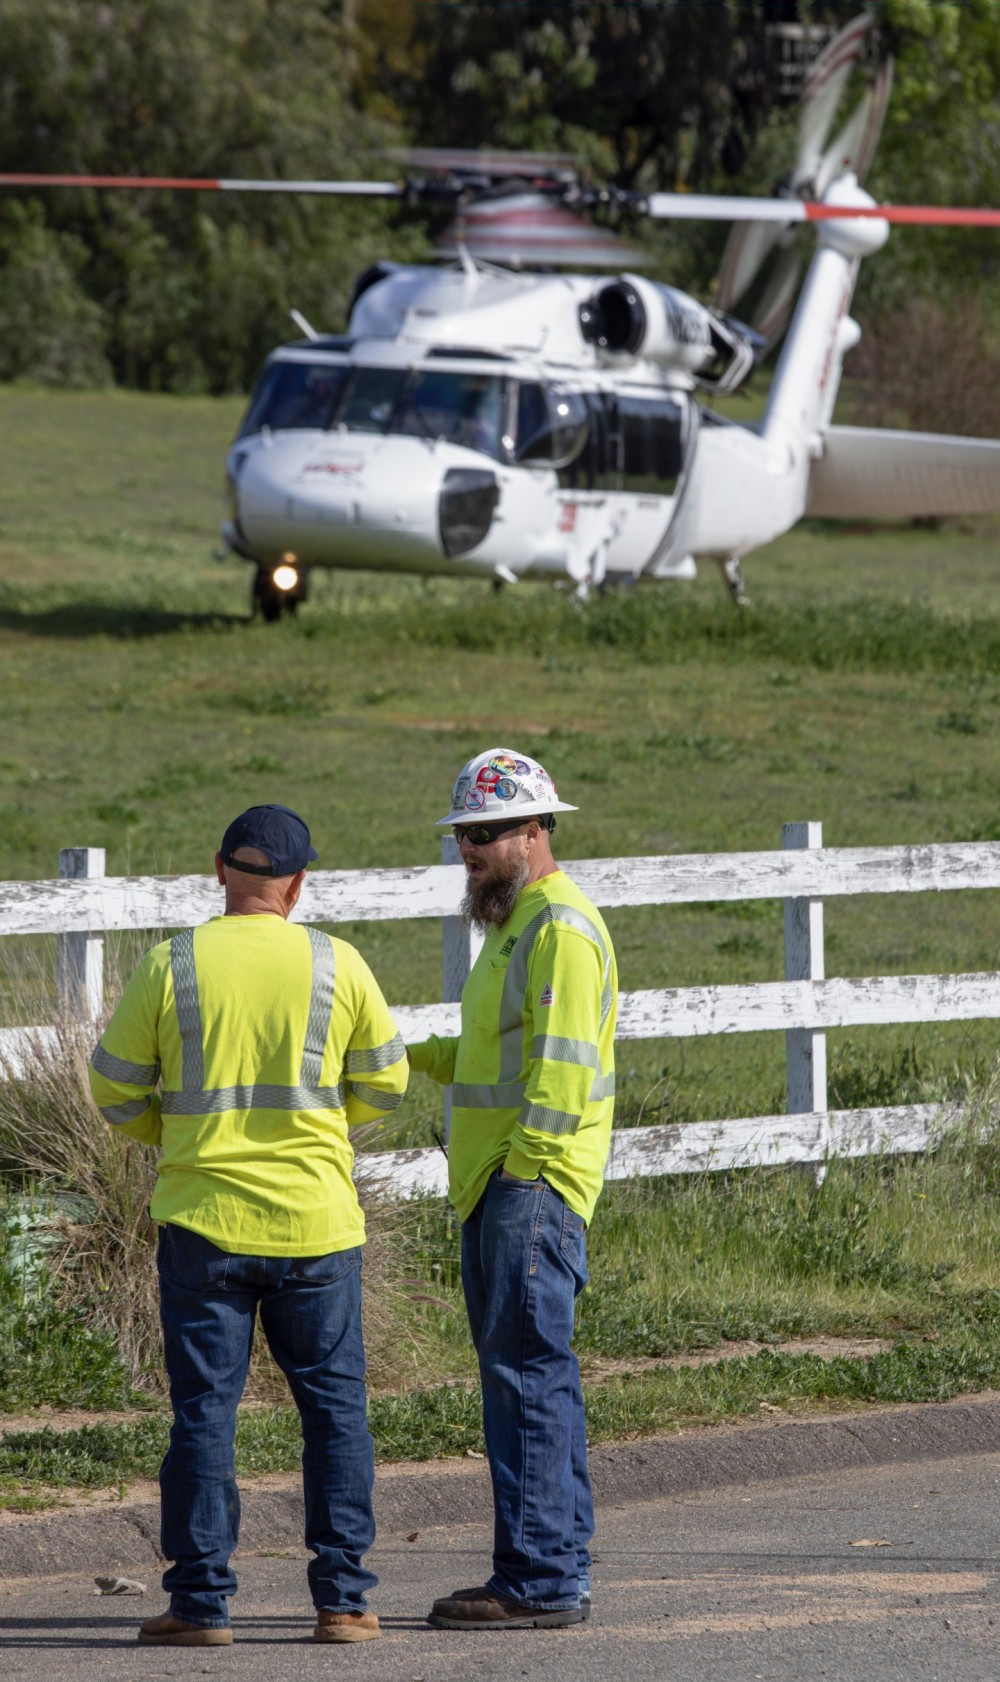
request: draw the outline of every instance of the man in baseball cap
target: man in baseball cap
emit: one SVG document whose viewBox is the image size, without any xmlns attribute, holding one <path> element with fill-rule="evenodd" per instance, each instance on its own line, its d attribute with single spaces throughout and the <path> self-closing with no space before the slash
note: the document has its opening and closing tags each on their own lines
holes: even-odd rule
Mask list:
<svg viewBox="0 0 1000 1682">
<path fill-rule="evenodd" d="M 283 805 L 271 804 L 249 808 L 230 823 L 223 837 L 219 855 L 223 864 L 245 873 L 274 877 L 293 876 L 319 857 L 312 845 L 308 826 L 298 814 Z M 263 853 L 267 862 L 253 863 L 247 856 L 247 848 Z"/>
<path fill-rule="evenodd" d="M 379 1624 L 365 1597 L 377 1580 L 362 1561 L 373 1540 L 373 1447 L 367 1425 L 360 1282 L 365 1223 L 353 1181 L 349 1128 L 378 1119 L 399 1104 L 408 1077 L 404 1046 L 375 979 L 355 948 L 315 927 L 289 921 L 315 853 L 305 821 L 283 805 L 264 805 L 245 810 L 226 830 L 214 866 L 225 895 L 225 912 L 158 945 L 142 959 L 94 1052 L 90 1068 L 92 1095 L 109 1123 L 134 1139 L 162 1147 L 150 1211 L 158 1227 L 157 1260 L 165 1357 L 174 1416 L 169 1449 L 161 1470 L 161 1535 L 169 1608 L 141 1623 L 141 1644 L 199 1647 L 231 1644 L 229 1601 L 238 1586 L 230 1561 L 238 1541 L 240 1506 L 234 1466 L 234 1431 L 258 1314 L 269 1347 L 288 1380 L 302 1422 L 306 1544 L 314 1556 L 308 1568 L 317 1643 L 357 1643 L 378 1637 Z"/>
</svg>

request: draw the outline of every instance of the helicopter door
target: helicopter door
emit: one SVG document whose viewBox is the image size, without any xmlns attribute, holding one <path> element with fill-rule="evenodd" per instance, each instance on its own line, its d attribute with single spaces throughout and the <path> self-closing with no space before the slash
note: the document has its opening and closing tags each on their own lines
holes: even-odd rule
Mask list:
<svg viewBox="0 0 1000 1682">
<path fill-rule="evenodd" d="M 610 393 L 608 399 L 608 441 L 615 460 L 619 515 L 607 552 L 607 571 L 635 574 L 662 550 L 677 508 L 696 433 L 693 402 L 686 392 Z"/>
</svg>

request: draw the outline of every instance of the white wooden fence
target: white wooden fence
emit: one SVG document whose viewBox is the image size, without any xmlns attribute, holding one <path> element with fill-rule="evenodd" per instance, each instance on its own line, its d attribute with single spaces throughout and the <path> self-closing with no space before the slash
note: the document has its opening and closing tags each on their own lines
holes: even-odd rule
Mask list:
<svg viewBox="0 0 1000 1682">
<path fill-rule="evenodd" d="M 769 1030 L 785 1032 L 787 1052 L 787 1114 L 615 1130 L 608 1173 L 614 1178 L 794 1163 L 822 1164 L 828 1157 L 926 1150 L 959 1113 L 954 1106 L 926 1105 L 845 1111 L 827 1109 L 825 1030 L 835 1027 L 1000 1018 L 1000 973 L 825 979 L 822 901 L 834 896 L 1000 888 L 1000 842 L 823 850 L 820 823 L 784 825 L 781 851 L 571 861 L 562 866 L 600 908 L 780 898 L 784 904 L 785 979 L 781 982 L 649 990 L 622 994 L 617 1037 L 624 1040 Z M 102 849 L 64 849 L 57 881 L 0 883 L 0 936 L 57 933 L 60 1006 L 99 1015 L 103 1002 L 103 934 L 107 931 L 169 929 L 196 924 L 219 911 L 220 891 L 213 877 L 106 878 Z M 443 842 L 441 866 L 310 873 L 296 917 L 317 923 L 434 917 L 443 923 L 443 1003 L 392 1007 L 405 1040 L 458 1031 L 460 992 L 475 954 L 475 938 L 456 915 L 464 882 L 454 841 Z M 397 1190 L 444 1192 L 447 1177 L 443 1151 L 430 1149 L 364 1155 L 358 1166 Z M 0 1029 L 0 1058 L 11 1069 L 52 1029 Z"/>
</svg>

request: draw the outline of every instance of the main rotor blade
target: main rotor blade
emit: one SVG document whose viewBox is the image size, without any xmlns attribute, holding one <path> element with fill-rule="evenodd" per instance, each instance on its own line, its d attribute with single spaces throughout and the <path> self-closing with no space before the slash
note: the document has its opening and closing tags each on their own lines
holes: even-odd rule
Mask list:
<svg viewBox="0 0 1000 1682">
<path fill-rule="evenodd" d="M 0 173 L 0 186 L 93 188 L 98 189 L 161 189 L 203 191 L 231 191 L 250 192 L 402 197 L 405 189 L 399 184 L 390 182 L 324 181 L 290 181 L 158 177 Z"/>
<path fill-rule="evenodd" d="M 901 205 L 847 206 L 824 204 L 792 198 L 753 198 L 675 193 L 654 193 L 640 207 L 653 217 L 662 219 L 792 223 L 829 221 L 856 218 L 880 220 L 899 225 L 1000 227 L 1000 209 Z"/>
<path fill-rule="evenodd" d="M 1000 210 L 963 207 L 897 205 L 849 206 L 819 203 L 795 198 L 763 198 L 677 193 L 655 193 L 647 196 L 620 194 L 620 202 L 658 219 L 785 223 L 818 222 L 857 217 L 904 225 L 1000 227 Z M 336 196 L 404 197 L 414 188 L 397 182 L 297 181 L 121 176 L 89 176 L 72 174 L 0 173 L 0 187 L 54 187 L 110 189 L 153 189 L 314 194 Z"/>
</svg>

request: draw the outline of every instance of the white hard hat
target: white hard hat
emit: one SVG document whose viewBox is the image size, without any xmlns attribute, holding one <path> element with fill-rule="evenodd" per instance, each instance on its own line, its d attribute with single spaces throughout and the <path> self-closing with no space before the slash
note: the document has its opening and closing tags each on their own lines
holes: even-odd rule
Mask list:
<svg viewBox="0 0 1000 1682">
<path fill-rule="evenodd" d="M 579 809 L 559 799 L 552 779 L 542 766 L 532 758 L 507 748 L 493 748 L 478 755 L 464 765 L 453 787 L 450 812 L 437 823 L 440 827 L 466 822 L 491 822 Z"/>
</svg>

